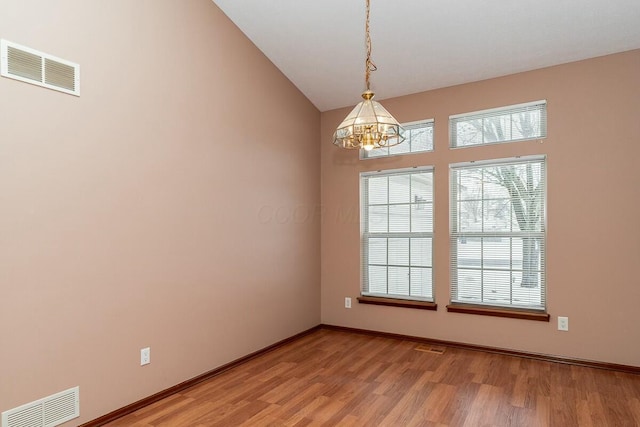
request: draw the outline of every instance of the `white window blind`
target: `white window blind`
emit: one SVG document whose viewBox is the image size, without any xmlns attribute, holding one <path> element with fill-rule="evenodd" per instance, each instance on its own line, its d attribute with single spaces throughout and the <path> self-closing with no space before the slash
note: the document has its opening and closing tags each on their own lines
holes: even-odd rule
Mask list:
<svg viewBox="0 0 640 427">
<path fill-rule="evenodd" d="M 405 141 L 400 144 L 390 147 L 375 149 L 370 151 L 362 150 L 360 151 L 362 159 L 374 158 L 413 153 L 433 151 L 433 134 L 434 120 L 426 120 L 422 121 L 402 124 L 404 131 Z"/>
<path fill-rule="evenodd" d="M 479 304 L 483 305 L 544 310 L 546 305 L 545 260 L 546 188 L 545 157 L 524 158 L 451 165 L 450 212 L 451 236 L 451 301 L 457 303 Z"/>
<path fill-rule="evenodd" d="M 362 274 L 362 295 L 379 296 L 394 298 L 433 301 L 432 245 L 433 237 L 433 169 L 429 167 L 361 174 L 361 182 Z"/>
<path fill-rule="evenodd" d="M 547 133 L 547 122 L 546 101 L 537 101 L 530 103 L 522 104 L 488 110 L 451 116 L 449 121 L 450 129 L 450 147 L 454 148 L 488 144 L 501 143 L 541 138 L 545 138 Z"/>
</svg>

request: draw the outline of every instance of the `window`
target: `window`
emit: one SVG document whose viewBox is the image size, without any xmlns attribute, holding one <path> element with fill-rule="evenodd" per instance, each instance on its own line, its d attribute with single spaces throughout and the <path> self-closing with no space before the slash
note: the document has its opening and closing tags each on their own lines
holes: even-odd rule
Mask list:
<svg viewBox="0 0 640 427">
<path fill-rule="evenodd" d="M 495 161 L 470 163 L 451 166 L 450 190 L 451 258 L 451 303 L 474 304 L 525 309 L 545 310 L 545 252 L 546 196 L 545 157 L 530 157 Z"/>
<path fill-rule="evenodd" d="M 433 301 L 432 264 L 433 218 L 433 168 L 414 168 L 409 170 L 402 170 L 368 173 L 361 174 L 362 238 L 362 295 L 413 300 Z"/>
<path fill-rule="evenodd" d="M 421 152 L 433 151 L 433 128 L 434 124 L 433 120 L 427 120 L 425 121 L 415 122 L 403 124 L 405 140 L 400 144 L 391 147 L 376 149 L 369 151 L 361 150 L 361 159 L 384 157 L 402 154 Z"/>
<path fill-rule="evenodd" d="M 450 116 L 450 147 L 454 148 L 488 144 L 509 142 L 541 138 L 546 137 L 546 101 L 538 101 L 531 103 L 523 104 L 472 113 Z"/>
</svg>

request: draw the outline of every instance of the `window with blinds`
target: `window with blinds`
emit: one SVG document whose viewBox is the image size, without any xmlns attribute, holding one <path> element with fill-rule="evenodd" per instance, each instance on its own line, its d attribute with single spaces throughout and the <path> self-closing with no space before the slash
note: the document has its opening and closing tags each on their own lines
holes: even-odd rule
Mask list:
<svg viewBox="0 0 640 427">
<path fill-rule="evenodd" d="M 367 173 L 361 174 L 361 184 L 362 272 L 362 295 L 428 301 L 433 301 L 432 245 L 433 237 L 433 168 L 425 168 Z"/>
<path fill-rule="evenodd" d="M 370 151 L 360 150 L 361 155 L 361 159 L 384 157 L 396 155 L 433 151 L 433 136 L 434 120 L 426 120 L 422 121 L 402 124 L 404 131 L 405 140 L 400 144 L 390 147 L 375 149 Z"/>
<path fill-rule="evenodd" d="M 461 303 L 540 310 L 545 310 L 545 266 L 546 182 L 544 157 L 522 158 L 452 165 L 450 178 L 451 272 L 451 302 Z"/>
<path fill-rule="evenodd" d="M 522 104 L 488 110 L 451 116 L 449 121 L 450 131 L 450 147 L 454 148 L 490 144 L 545 138 L 547 133 L 547 120 L 546 101 L 537 101 L 530 103 Z"/>
</svg>

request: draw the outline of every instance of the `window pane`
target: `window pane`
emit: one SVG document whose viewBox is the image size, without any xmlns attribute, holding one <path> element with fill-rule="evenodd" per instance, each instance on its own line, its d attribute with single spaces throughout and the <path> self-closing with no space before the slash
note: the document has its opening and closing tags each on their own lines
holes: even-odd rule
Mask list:
<svg viewBox="0 0 640 427">
<path fill-rule="evenodd" d="M 500 269 L 511 269 L 511 239 L 495 238 L 483 238 L 483 257 L 484 261 L 483 265 L 485 268 Z"/>
<path fill-rule="evenodd" d="M 394 176 L 389 176 L 389 203 L 410 203 L 411 199 L 410 184 L 411 180 L 410 176 L 406 175 L 398 175 Z"/>
<path fill-rule="evenodd" d="M 412 204 L 411 227 L 411 231 L 416 232 L 431 232 L 433 229 L 433 205 L 430 203 Z"/>
<path fill-rule="evenodd" d="M 409 295 L 409 267 L 392 267 L 388 267 L 389 279 L 389 288 L 388 292 L 391 294 L 400 295 Z"/>
<path fill-rule="evenodd" d="M 370 206 L 368 216 L 368 232 L 388 232 L 388 206 L 384 205 L 385 206 Z"/>
<path fill-rule="evenodd" d="M 410 254 L 411 258 L 410 262 L 412 266 L 432 267 L 432 238 L 412 238 L 410 242 Z"/>
<path fill-rule="evenodd" d="M 459 220 L 458 225 L 458 230 L 461 232 L 465 232 L 482 231 L 482 208 L 483 204 L 482 200 L 471 200 L 467 201 L 463 201 L 458 203 Z"/>
<path fill-rule="evenodd" d="M 500 172 L 500 168 L 489 168 L 484 171 L 482 179 L 482 198 L 487 199 L 502 199 L 509 198 L 509 187 L 505 185 L 505 179 Z"/>
<path fill-rule="evenodd" d="M 462 237 L 458 238 L 457 251 L 457 262 L 458 267 L 469 267 L 480 268 L 482 265 L 482 242 L 480 238 L 471 238 Z"/>
<path fill-rule="evenodd" d="M 482 124 L 482 120 L 470 120 L 468 121 L 463 121 L 456 124 L 456 136 L 457 146 L 475 145 L 483 143 Z"/>
<path fill-rule="evenodd" d="M 457 192 L 458 196 L 458 200 L 477 200 L 482 198 L 483 179 L 482 172 L 478 170 L 471 169 L 469 170 L 463 170 L 458 173 L 458 187 Z"/>
<path fill-rule="evenodd" d="M 514 270 L 522 270 L 523 262 L 523 254 L 522 247 L 523 249 L 522 239 L 518 238 L 511 239 L 512 243 L 512 264 Z"/>
<path fill-rule="evenodd" d="M 411 143 L 410 138 L 406 138 L 404 142 L 393 146 L 389 148 L 389 153 L 390 155 L 401 154 L 405 154 L 411 152 Z M 374 151 L 376 150 L 371 150 Z"/>
<path fill-rule="evenodd" d="M 506 114 L 493 117 L 489 117 L 483 120 L 484 143 L 488 143 L 511 140 L 511 114 Z"/>
<path fill-rule="evenodd" d="M 513 114 L 512 117 L 512 127 L 513 139 L 529 139 L 538 137 L 541 133 L 541 110 L 534 110 Z"/>
<path fill-rule="evenodd" d="M 542 239 L 538 238 L 525 238 L 521 239 L 522 244 L 520 246 L 522 250 L 522 269 L 523 271 L 522 286 L 529 287 L 533 287 L 538 286 L 540 279 L 540 272 L 542 269 L 541 247 Z"/>
<path fill-rule="evenodd" d="M 373 177 L 368 179 L 368 203 L 371 205 L 384 204 L 388 203 L 388 177 Z"/>
<path fill-rule="evenodd" d="M 395 205 L 389 206 L 389 232 L 410 232 L 410 205 L 406 205 Z"/>
<path fill-rule="evenodd" d="M 464 302 L 473 303 L 482 301 L 481 295 L 482 293 L 482 276 L 480 270 L 472 270 L 459 268 L 457 271 L 457 290 L 458 294 L 455 299 Z"/>
<path fill-rule="evenodd" d="M 507 232 L 511 231 L 512 222 L 511 211 L 511 199 L 492 199 L 484 201 L 482 232 Z"/>
<path fill-rule="evenodd" d="M 493 303 L 503 305 L 509 305 L 511 297 L 510 290 L 511 292 L 511 273 L 508 271 L 499 271 L 483 270 L 483 294 L 484 302 Z"/>
<path fill-rule="evenodd" d="M 415 129 L 410 130 L 411 146 L 413 152 L 425 151 L 429 151 L 433 150 L 433 126 Z"/>
<path fill-rule="evenodd" d="M 368 270 L 369 292 L 374 293 L 379 293 L 383 294 L 387 293 L 387 266 L 369 266 Z"/>
<path fill-rule="evenodd" d="M 516 305 L 534 306 L 542 304 L 542 291 L 541 274 L 538 274 L 538 278 L 536 286 L 522 286 L 523 278 L 522 272 L 513 272 L 513 304 Z"/>
<path fill-rule="evenodd" d="M 368 260 L 369 264 L 387 265 L 387 239 L 381 238 L 368 238 Z"/>
<path fill-rule="evenodd" d="M 423 174 L 413 174 L 411 177 L 411 196 L 410 198 L 413 203 L 432 202 L 433 186 L 433 173 L 425 173 Z"/>
<path fill-rule="evenodd" d="M 391 238 L 388 240 L 389 256 L 389 265 L 409 265 L 409 239 L 405 238 Z"/>
<path fill-rule="evenodd" d="M 425 297 L 429 297 L 433 294 L 432 273 L 432 268 L 418 268 L 412 267 L 410 271 L 410 293 L 412 296 Z"/>
</svg>

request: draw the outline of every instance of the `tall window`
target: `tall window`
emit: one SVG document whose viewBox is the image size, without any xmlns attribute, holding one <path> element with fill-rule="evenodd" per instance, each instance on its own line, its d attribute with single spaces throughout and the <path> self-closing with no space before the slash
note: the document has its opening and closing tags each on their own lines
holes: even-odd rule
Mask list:
<svg viewBox="0 0 640 427">
<path fill-rule="evenodd" d="M 425 120 L 423 121 L 401 124 L 405 131 L 405 141 L 400 144 L 390 147 L 376 149 L 369 151 L 361 150 L 361 157 L 362 159 L 383 157 L 411 153 L 433 151 L 433 132 L 434 120 Z"/>
<path fill-rule="evenodd" d="M 451 165 L 450 212 L 451 236 L 451 302 L 545 310 L 545 255 L 546 193 L 545 160 L 543 156 L 517 159 Z"/>
<path fill-rule="evenodd" d="M 414 168 L 409 170 L 390 171 L 361 174 L 362 238 L 362 294 L 366 296 L 380 296 L 391 298 L 433 301 L 432 247 L 433 233 L 433 168 Z"/>
</svg>

